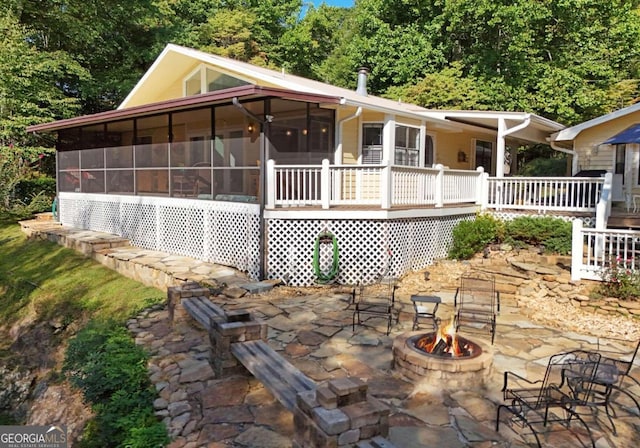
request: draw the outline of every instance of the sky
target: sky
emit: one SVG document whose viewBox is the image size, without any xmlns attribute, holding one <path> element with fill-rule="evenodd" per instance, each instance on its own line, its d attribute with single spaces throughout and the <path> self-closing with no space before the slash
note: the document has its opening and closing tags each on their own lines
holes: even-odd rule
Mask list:
<svg viewBox="0 0 640 448">
<path fill-rule="evenodd" d="M 354 3 L 354 0 L 324 0 L 324 1 L 327 5 L 333 6 L 348 7 L 352 7 Z M 316 7 L 320 5 L 323 1 L 321 0 L 314 0 L 313 2 Z"/>
</svg>

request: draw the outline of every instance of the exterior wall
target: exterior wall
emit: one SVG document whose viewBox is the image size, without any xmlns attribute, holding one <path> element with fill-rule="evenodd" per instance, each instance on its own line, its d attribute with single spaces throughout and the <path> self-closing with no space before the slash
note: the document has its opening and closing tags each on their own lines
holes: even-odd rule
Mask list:
<svg viewBox="0 0 640 448">
<path fill-rule="evenodd" d="M 360 121 L 357 117 L 342 124 L 342 160 L 336 160 L 336 164 L 357 164 L 359 154 L 358 143 L 359 143 Z M 356 112 L 356 108 L 339 108 L 336 114 L 336 127 L 338 127 L 341 120 L 351 116 Z M 335 142 L 338 144 L 341 142 Z"/>
<path fill-rule="evenodd" d="M 601 145 L 602 142 L 615 135 L 632 125 L 640 122 L 640 111 L 619 118 L 593 127 L 581 132 L 574 141 L 574 149 L 579 153 L 579 169 L 603 169 L 608 171 L 612 171 L 614 160 L 614 151 L 615 147 L 611 145 Z"/>
<path fill-rule="evenodd" d="M 475 150 L 474 143 L 476 139 L 480 140 L 493 142 L 494 160 L 495 164 L 495 157 L 496 137 L 491 134 L 480 134 L 482 133 L 473 134 L 468 132 L 450 133 L 436 131 L 432 132 L 427 126 L 428 132 L 435 136 L 435 163 L 439 163 L 452 169 L 460 169 L 471 170 L 475 169 Z M 466 154 L 466 162 L 458 162 L 458 154 L 461 151 Z"/>
<path fill-rule="evenodd" d="M 60 193 L 59 198 L 60 223 L 76 228 L 111 233 L 128 239 L 135 246 L 187 256 L 233 267 L 248 273 L 251 278 L 257 279 L 260 275 L 260 208 L 257 204 L 165 198 L 71 193 Z"/>
</svg>

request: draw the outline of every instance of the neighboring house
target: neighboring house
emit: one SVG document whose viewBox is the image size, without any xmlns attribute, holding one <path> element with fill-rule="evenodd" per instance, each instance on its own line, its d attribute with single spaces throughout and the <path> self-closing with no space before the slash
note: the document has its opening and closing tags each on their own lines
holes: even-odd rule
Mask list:
<svg viewBox="0 0 640 448">
<path fill-rule="evenodd" d="M 429 265 L 434 258 L 445 256 L 451 240 L 451 229 L 461 220 L 473 218 L 481 202 L 483 171 L 502 179 L 516 155 L 506 149 L 528 143 L 541 143 L 564 126 L 536 115 L 516 112 L 437 111 L 366 94 L 366 70 L 359 70 L 357 92 L 178 46 L 169 44 L 117 110 L 29 127 L 31 132 L 57 132 L 57 161 L 60 220 L 64 224 L 121 235 L 140 246 L 194 257 L 242 269 L 255 278 L 282 278 L 297 286 L 314 283 L 314 267 L 323 269 L 332 263 L 332 252 L 321 244 L 319 262 L 313 260 L 317 234 L 324 230 L 334 233 L 339 244 L 340 283 L 371 282 L 384 273 L 398 276 Z"/>
<path fill-rule="evenodd" d="M 638 206 L 640 197 L 640 102 L 633 105 L 562 130 L 552 135 L 550 141 L 553 147 L 573 152 L 573 173 L 584 170 L 601 170 L 613 173 L 612 196 L 613 201 L 624 202 L 629 209 L 633 206 L 634 195 Z"/>
</svg>

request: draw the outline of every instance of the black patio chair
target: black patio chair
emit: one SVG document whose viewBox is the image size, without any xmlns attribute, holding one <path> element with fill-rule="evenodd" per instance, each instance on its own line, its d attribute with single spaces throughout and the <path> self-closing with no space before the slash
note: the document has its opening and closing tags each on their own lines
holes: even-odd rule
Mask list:
<svg viewBox="0 0 640 448">
<path fill-rule="evenodd" d="M 601 356 L 600 363 L 595 379 L 595 381 L 599 388 L 607 392 L 607 414 L 613 414 L 615 417 L 615 411 L 610 404 L 621 401 L 615 399 L 618 394 L 625 395 L 632 400 L 640 416 L 640 410 L 639 397 L 633 393 L 633 389 L 640 394 L 640 382 L 630 374 L 632 367 L 640 349 L 640 339 L 633 352 L 626 353 L 600 349 L 600 345 L 598 340 L 598 348 L 596 352 Z M 615 435 L 615 425 L 613 430 Z"/>
<path fill-rule="evenodd" d="M 506 423 L 512 430 L 529 428 L 530 433 L 521 434 L 526 437 L 533 435 L 538 447 L 541 447 L 540 435 L 557 428 L 572 429 L 571 433 L 584 447 L 586 442 L 595 448 L 595 444 L 589 427 L 577 411 L 578 407 L 588 405 L 592 399 L 592 388 L 600 359 L 600 355 L 594 352 L 578 350 L 552 356 L 549 361 L 543 379 L 532 381 L 513 372 L 508 371 L 504 373 L 503 396 L 505 403 L 498 406 L 496 421 L 496 431 L 499 431 L 500 423 Z M 580 422 L 585 431 L 570 427 L 573 420 Z M 584 441 L 586 435 L 588 442 Z M 504 414 L 508 416 L 506 420 Z"/>
<path fill-rule="evenodd" d="M 493 344 L 495 336 L 496 324 L 496 317 L 500 310 L 500 296 L 495 285 L 495 277 L 491 275 L 481 274 L 477 274 L 473 276 L 463 276 L 460 280 L 460 285 L 457 289 L 454 299 L 456 332 L 461 327 L 477 330 L 488 330 L 491 335 L 491 343 Z"/>
<path fill-rule="evenodd" d="M 368 285 L 360 285 L 355 288 L 352 297 L 354 307 L 352 319 L 352 330 L 355 331 L 355 323 L 362 324 L 361 314 L 379 316 L 387 320 L 387 326 L 386 335 L 389 335 L 391 328 L 395 312 L 395 293 L 397 286 L 397 279 L 393 277 L 383 277 L 375 283 Z"/>
</svg>

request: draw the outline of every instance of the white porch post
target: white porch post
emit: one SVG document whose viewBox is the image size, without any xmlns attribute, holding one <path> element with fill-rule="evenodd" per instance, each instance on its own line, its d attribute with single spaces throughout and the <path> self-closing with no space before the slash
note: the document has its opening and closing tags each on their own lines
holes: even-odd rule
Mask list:
<svg viewBox="0 0 640 448">
<path fill-rule="evenodd" d="M 321 203 L 323 209 L 329 209 L 330 207 L 331 184 L 330 167 L 330 162 L 327 158 L 322 160 L 321 177 L 321 181 L 320 179 L 321 187 Z"/>
<path fill-rule="evenodd" d="M 500 178 L 504 177 L 505 146 L 506 124 L 506 120 L 502 117 L 498 117 L 498 132 L 497 136 L 496 157 L 496 177 Z"/>
<path fill-rule="evenodd" d="M 381 172 L 381 186 L 380 184 L 381 192 L 380 190 L 381 198 L 381 209 L 390 209 L 392 202 L 392 173 L 390 161 L 386 161 L 385 165 Z"/>
<path fill-rule="evenodd" d="M 272 158 L 267 161 L 266 182 L 266 201 L 265 208 L 270 209 L 275 209 L 276 193 L 276 183 L 275 166 L 275 162 Z"/>
<path fill-rule="evenodd" d="M 385 115 L 383 133 L 383 148 L 382 159 L 381 164 L 386 165 L 393 164 L 394 159 L 395 141 L 395 116 L 389 114 Z"/>
<path fill-rule="evenodd" d="M 581 274 L 583 254 L 583 243 L 582 230 L 583 224 L 580 219 L 574 219 L 572 223 L 572 251 L 571 256 L 572 260 L 571 265 L 571 281 L 577 281 L 581 280 Z"/>
<path fill-rule="evenodd" d="M 444 167 L 442 164 L 438 164 L 434 167 L 439 170 L 436 176 L 435 189 L 435 207 L 443 207 L 444 199 Z"/>
<path fill-rule="evenodd" d="M 476 190 L 477 194 L 476 199 L 476 204 L 481 206 L 482 210 L 486 209 L 488 204 L 488 175 L 485 175 L 484 168 L 481 166 L 476 169 L 479 174 L 477 178 L 476 185 Z"/>
</svg>

